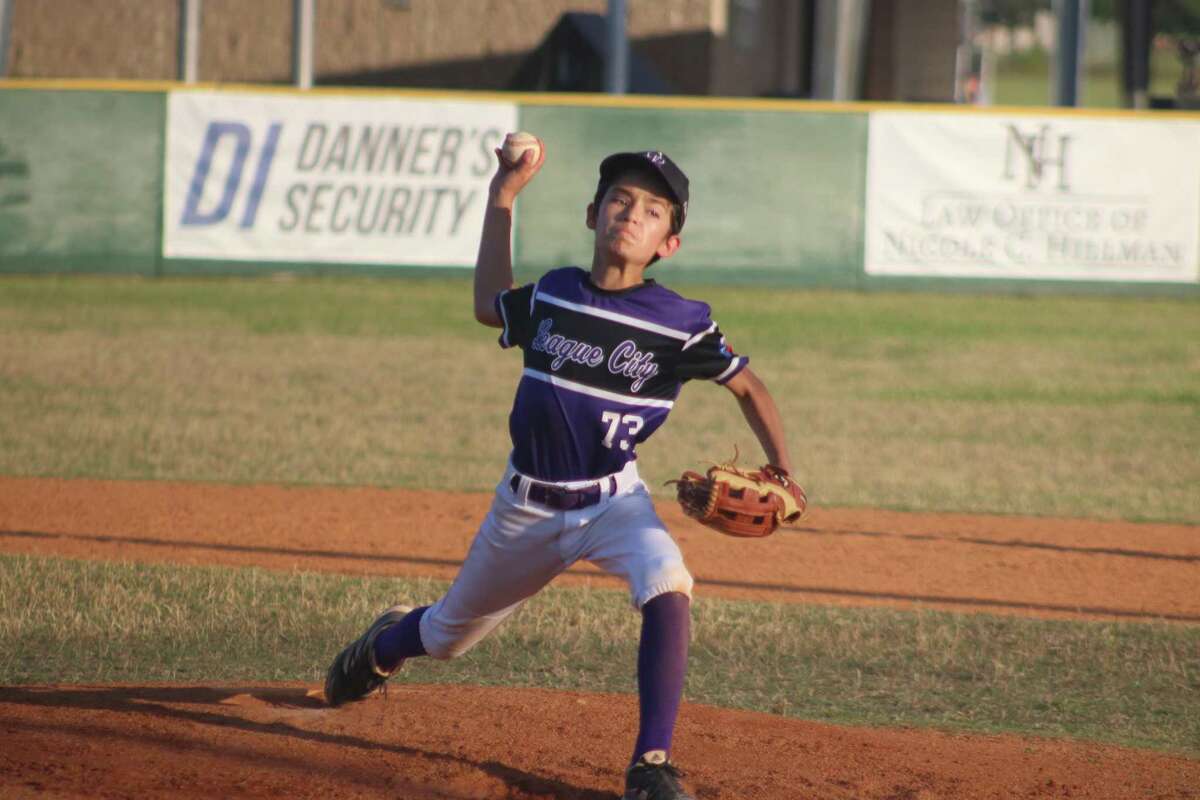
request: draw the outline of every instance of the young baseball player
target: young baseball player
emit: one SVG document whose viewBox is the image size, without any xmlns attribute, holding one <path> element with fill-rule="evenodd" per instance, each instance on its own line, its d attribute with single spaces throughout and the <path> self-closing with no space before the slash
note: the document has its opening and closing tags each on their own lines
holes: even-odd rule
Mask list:
<svg viewBox="0 0 1200 800">
<path fill-rule="evenodd" d="M 497 149 L 499 164 L 491 185 L 474 280 L 474 311 L 479 323 L 500 329 L 499 346 L 523 350 L 524 367 L 509 420 L 513 450 L 493 502 L 449 591 L 430 607 L 389 609 L 333 661 L 324 689 L 330 706 L 361 699 L 382 685 L 407 659 L 425 655 L 443 659 L 462 655 L 559 574 L 582 558 L 623 579 L 643 620 L 637 662 L 640 724 L 624 784 L 628 800 L 677 800 L 689 798 L 669 757 L 684 680 L 690 633 L 690 598 L 693 582 L 680 551 L 655 512 L 649 492 L 638 476 L 635 448 L 663 424 L 684 382 L 694 379 L 712 380 L 732 392 L 772 465 L 787 472 L 792 469 L 777 408 L 764 386 L 747 367 L 747 357 L 733 354 L 704 303 L 686 299 L 644 276 L 650 264 L 677 252 L 688 207 L 688 178 L 661 152 L 618 153 L 603 160 L 594 200 L 586 209 L 586 224 L 595 234 L 590 271 L 571 266 L 550 271 L 533 284 L 514 288 L 511 260 L 511 218 L 516 197 L 543 166 L 546 150 L 541 148 L 511 165 Z"/>
</svg>

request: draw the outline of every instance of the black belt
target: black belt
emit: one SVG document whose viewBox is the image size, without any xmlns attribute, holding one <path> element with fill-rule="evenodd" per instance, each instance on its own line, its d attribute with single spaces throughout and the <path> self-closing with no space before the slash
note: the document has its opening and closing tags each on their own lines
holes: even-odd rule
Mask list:
<svg viewBox="0 0 1200 800">
<path fill-rule="evenodd" d="M 551 484 L 542 484 L 527 478 L 529 482 L 528 500 L 561 511 L 566 511 L 584 508 L 597 504 L 602 498 L 603 480 L 592 485 L 577 489 L 569 489 Z M 522 476 L 515 473 L 510 482 L 510 487 L 514 494 L 518 493 Z M 617 488 L 616 477 L 611 476 L 606 479 L 609 490 L 609 496 L 615 495 Z"/>
</svg>

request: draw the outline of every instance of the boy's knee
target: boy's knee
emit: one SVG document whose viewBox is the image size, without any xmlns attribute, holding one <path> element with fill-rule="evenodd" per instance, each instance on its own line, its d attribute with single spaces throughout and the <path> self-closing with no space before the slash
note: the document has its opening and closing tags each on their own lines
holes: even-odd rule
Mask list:
<svg viewBox="0 0 1200 800">
<path fill-rule="evenodd" d="M 465 654 L 474 647 L 475 641 L 459 640 L 451 640 L 447 642 L 436 642 L 432 648 L 427 644 L 425 645 L 428 655 L 437 660 L 449 660 L 457 658 Z"/>
<path fill-rule="evenodd" d="M 436 660 L 451 660 L 466 654 L 482 637 L 472 626 L 448 624 L 435 613 L 427 613 L 421 621 L 421 635 L 422 643 L 428 655 Z"/>
<path fill-rule="evenodd" d="M 644 585 L 636 590 L 636 594 L 633 599 L 635 606 L 640 609 L 651 600 L 661 595 L 674 592 L 684 595 L 690 600 L 694 585 L 694 579 L 682 561 L 666 560 L 653 565 Z"/>
</svg>

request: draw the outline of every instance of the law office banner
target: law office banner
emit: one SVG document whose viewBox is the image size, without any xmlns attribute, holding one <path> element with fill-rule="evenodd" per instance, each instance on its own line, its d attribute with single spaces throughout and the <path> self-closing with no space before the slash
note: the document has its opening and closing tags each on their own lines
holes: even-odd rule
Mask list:
<svg viewBox="0 0 1200 800">
<path fill-rule="evenodd" d="M 882 275 L 1196 283 L 1200 274 L 1200 121 L 1069 116 L 898 112 L 872 112 L 869 123 L 867 193 L 865 221 L 865 273 Z"/>
<path fill-rule="evenodd" d="M 182 91 L 169 94 L 165 161 L 163 254 L 168 258 L 468 266 L 475 262 L 488 185 L 495 168 L 494 149 L 517 123 L 516 104 L 391 98 L 383 96 L 339 97 L 316 95 Z"/>
</svg>

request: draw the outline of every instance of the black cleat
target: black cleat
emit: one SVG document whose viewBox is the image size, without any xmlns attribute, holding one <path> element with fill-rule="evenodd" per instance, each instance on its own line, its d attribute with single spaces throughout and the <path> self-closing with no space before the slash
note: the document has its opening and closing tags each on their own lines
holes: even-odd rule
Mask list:
<svg viewBox="0 0 1200 800">
<path fill-rule="evenodd" d="M 621 800 L 695 800 L 694 796 L 685 791 L 680 782 L 682 773 L 668 761 L 663 751 L 652 751 L 645 754 L 626 770 L 625 792 Z"/>
<path fill-rule="evenodd" d="M 383 630 L 399 622 L 413 609 L 409 606 L 397 605 L 381 614 L 360 637 L 346 647 L 334 660 L 327 673 L 324 690 L 327 703 L 333 707 L 365 698 L 384 684 L 395 671 L 384 672 L 375 663 L 373 646 L 376 639 Z"/>
</svg>

